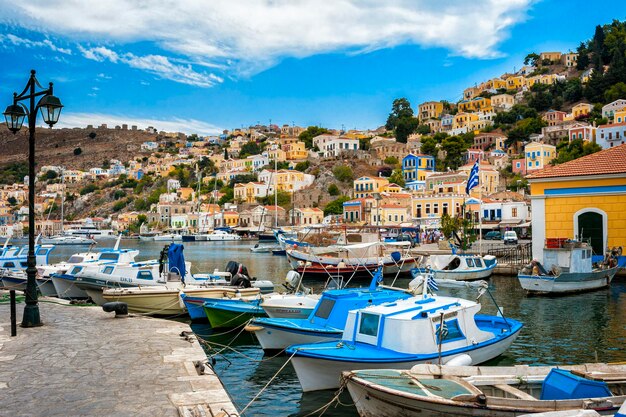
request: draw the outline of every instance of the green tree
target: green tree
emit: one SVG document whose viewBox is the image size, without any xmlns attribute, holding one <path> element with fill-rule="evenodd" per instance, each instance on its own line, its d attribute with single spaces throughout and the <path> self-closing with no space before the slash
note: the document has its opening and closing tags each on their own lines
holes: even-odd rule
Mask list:
<svg viewBox="0 0 626 417">
<path fill-rule="evenodd" d="M 401 143 L 406 143 L 408 136 L 416 131 L 419 123 L 417 118 L 413 117 L 414 114 L 409 101 L 405 98 L 398 98 L 393 101 L 392 106 L 392 110 L 389 115 L 385 126 L 387 130 L 393 130 L 396 136 L 396 140 Z"/>
<path fill-rule="evenodd" d="M 622 82 L 618 82 L 612 86 L 604 92 L 604 98 L 606 102 L 612 102 L 618 99 L 626 97 L 626 83 Z"/>
<path fill-rule="evenodd" d="M 78 147 L 74 149 L 73 154 L 76 156 L 78 156 L 82 154 L 82 149 L 79 147 Z"/>
<path fill-rule="evenodd" d="M 350 197 L 345 196 L 341 196 L 336 199 L 328 203 L 324 209 L 324 216 L 333 215 L 338 215 L 343 214 L 343 203 L 350 200 Z"/>
<path fill-rule="evenodd" d="M 458 136 L 453 136 L 445 139 L 442 143 L 442 149 L 445 151 L 446 155 L 444 162 L 445 166 L 450 168 L 454 170 L 458 169 L 462 164 L 463 160 L 463 156 L 467 149 L 468 149 L 468 145 L 465 143 L 464 139 Z"/>
<path fill-rule="evenodd" d="M 14 197 L 12 196 L 7 199 L 7 203 L 11 206 L 16 206 L 17 204 L 17 199 Z"/>
<path fill-rule="evenodd" d="M 324 134 L 328 134 L 329 130 L 325 128 L 314 126 L 310 126 L 299 135 L 299 139 L 304 142 L 307 149 L 311 149 L 313 147 L 312 143 L 312 139 L 317 136 Z"/>
<path fill-rule="evenodd" d="M 524 65 L 529 65 L 536 66 L 540 58 L 540 56 L 534 52 L 529 54 L 524 58 Z"/>
<path fill-rule="evenodd" d="M 114 200 L 118 200 L 122 198 L 126 197 L 126 192 L 122 190 L 117 190 L 112 193 L 112 197 Z"/>
<path fill-rule="evenodd" d="M 80 189 L 79 193 L 81 196 L 84 195 L 91 193 L 99 189 L 98 188 L 95 184 L 89 184 Z"/>
<path fill-rule="evenodd" d="M 390 165 L 397 165 L 399 162 L 398 158 L 394 156 L 389 156 L 384 159 L 384 163 Z"/>
<path fill-rule="evenodd" d="M 394 183 L 402 187 L 406 186 L 405 185 L 405 180 L 401 169 L 397 168 L 395 169 L 394 169 L 391 175 L 388 179 L 390 183 Z"/>
<path fill-rule="evenodd" d="M 52 180 L 57 178 L 58 177 L 58 173 L 56 171 L 52 170 L 48 170 L 45 174 L 44 178 L 47 180 Z"/>
<path fill-rule="evenodd" d="M 337 196 L 340 194 L 340 190 L 336 184 L 333 183 L 329 185 L 327 190 L 330 196 Z"/>
<path fill-rule="evenodd" d="M 436 158 L 438 153 L 437 144 L 436 140 L 433 138 L 423 138 L 421 142 L 420 151 L 421 153 L 426 155 L 430 155 Z"/>
<path fill-rule="evenodd" d="M 239 157 L 244 158 L 251 155 L 256 155 L 260 154 L 263 150 L 263 149 L 264 148 L 254 141 L 250 141 L 241 146 Z"/>
<path fill-rule="evenodd" d="M 276 198 L 273 193 L 264 197 L 257 198 L 257 200 L 260 204 L 267 205 L 274 205 L 275 201 L 275 197 L 278 205 L 284 208 L 289 207 L 291 203 L 291 194 L 287 192 L 283 191 L 278 191 Z"/>
<path fill-rule="evenodd" d="M 306 171 L 306 169 L 308 169 L 310 165 L 310 163 L 307 159 L 307 161 L 298 162 L 295 167 L 296 170 L 302 172 Z"/>
<path fill-rule="evenodd" d="M 353 180 L 354 176 L 353 172 L 350 166 L 344 165 L 338 165 L 333 168 L 333 174 L 335 178 L 339 181 L 344 182 L 348 182 Z"/>
<path fill-rule="evenodd" d="M 591 142 L 585 142 L 581 139 L 577 139 L 570 142 L 566 140 L 557 145 L 557 157 L 551 161 L 551 165 L 555 165 L 563 163 L 603 150 L 598 144 Z"/>
<path fill-rule="evenodd" d="M 222 187 L 224 188 L 220 189 L 220 193 L 223 193 L 223 196 L 219 198 L 218 204 L 222 205 L 226 203 L 232 202 L 234 199 L 234 189 L 231 187 Z"/>
</svg>

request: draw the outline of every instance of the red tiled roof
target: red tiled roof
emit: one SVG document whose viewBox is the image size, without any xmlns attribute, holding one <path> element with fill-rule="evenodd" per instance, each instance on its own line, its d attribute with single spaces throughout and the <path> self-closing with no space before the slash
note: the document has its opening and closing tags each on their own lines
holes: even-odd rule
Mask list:
<svg viewBox="0 0 626 417">
<path fill-rule="evenodd" d="M 626 122 L 622 122 L 624 123 L 619 123 L 607 124 L 598 126 L 599 130 L 601 128 L 609 128 L 617 126 L 626 126 Z"/>
<path fill-rule="evenodd" d="M 615 174 L 626 174 L 626 145 L 620 145 L 558 165 L 547 167 L 532 174 L 526 177 L 530 179 L 583 176 L 592 175 Z"/>
</svg>

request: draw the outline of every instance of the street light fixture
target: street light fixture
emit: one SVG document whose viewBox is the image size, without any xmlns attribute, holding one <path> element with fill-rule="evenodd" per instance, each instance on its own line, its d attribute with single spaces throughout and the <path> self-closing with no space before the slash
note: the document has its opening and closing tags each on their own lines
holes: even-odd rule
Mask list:
<svg viewBox="0 0 626 417">
<path fill-rule="evenodd" d="M 35 215 L 34 211 L 35 189 L 35 134 L 37 111 L 40 110 L 44 122 L 51 127 L 56 124 L 63 106 L 58 98 L 53 95 L 53 84 L 49 82 L 49 87 L 45 90 L 35 77 L 36 71 L 32 69 L 28 84 L 20 94 L 14 93 L 13 104 L 8 106 L 3 114 L 8 128 L 15 134 L 20 130 L 26 118 L 28 119 L 29 141 L 29 195 L 28 199 L 29 205 L 29 246 L 27 260 L 27 282 L 25 294 L 25 305 L 21 327 L 34 327 L 43 325 L 40 318 L 37 296 L 35 247 Z M 28 107 L 19 102 L 28 100 Z M 40 100 L 36 104 L 35 99 L 41 96 Z M 36 87 L 43 89 L 37 92 Z"/>
</svg>

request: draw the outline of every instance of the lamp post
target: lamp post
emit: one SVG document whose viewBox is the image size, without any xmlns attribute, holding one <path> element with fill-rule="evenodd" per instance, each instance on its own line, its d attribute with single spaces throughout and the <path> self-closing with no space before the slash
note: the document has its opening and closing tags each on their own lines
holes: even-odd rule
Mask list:
<svg viewBox="0 0 626 417">
<path fill-rule="evenodd" d="M 21 327 L 34 327 L 43 325 L 40 318 L 37 296 L 35 245 L 35 203 L 35 132 L 37 113 L 40 109 L 43 121 L 51 127 L 57 122 L 63 106 L 58 98 L 53 95 L 53 84 L 49 82 L 49 87 L 45 90 L 35 77 L 36 71 L 32 69 L 29 81 L 24 89 L 20 94 L 14 93 L 13 104 L 8 106 L 3 114 L 8 128 L 15 134 L 21 129 L 25 118 L 28 118 L 29 140 L 29 195 L 28 199 L 29 205 L 29 246 L 27 260 L 27 284 L 25 294 L 25 305 Z M 28 107 L 20 102 L 28 100 Z M 41 97 L 37 103 L 35 101 L 36 97 Z M 40 91 L 36 92 L 36 87 L 40 87 Z"/>
</svg>

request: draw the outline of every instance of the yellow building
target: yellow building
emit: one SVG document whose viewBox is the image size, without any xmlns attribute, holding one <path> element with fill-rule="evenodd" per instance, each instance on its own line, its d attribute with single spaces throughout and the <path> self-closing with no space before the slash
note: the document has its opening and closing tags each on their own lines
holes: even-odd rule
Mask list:
<svg viewBox="0 0 626 417">
<path fill-rule="evenodd" d="M 469 87 L 464 90 L 463 94 L 463 98 L 466 100 L 472 99 L 473 98 L 479 94 L 480 94 L 482 90 L 478 87 Z"/>
<path fill-rule="evenodd" d="M 175 191 L 176 192 L 179 198 L 184 201 L 191 201 L 195 198 L 195 193 L 193 189 L 189 187 L 182 187 Z"/>
<path fill-rule="evenodd" d="M 354 193 L 354 198 L 362 198 L 371 197 L 375 193 L 381 193 L 384 187 L 390 183 L 387 179 L 378 177 L 366 177 L 361 177 L 354 181 L 353 185 Z"/>
<path fill-rule="evenodd" d="M 547 167 L 552 160 L 556 157 L 556 147 L 542 142 L 532 142 L 524 147 L 526 172 Z"/>
<path fill-rule="evenodd" d="M 614 116 L 613 117 L 614 123 L 622 123 L 626 122 L 626 106 L 624 109 L 620 110 L 614 112 Z"/>
<path fill-rule="evenodd" d="M 573 107 L 572 110 L 572 116 L 575 120 L 576 119 L 585 115 L 589 115 L 594 107 L 590 104 L 588 103 L 579 103 Z"/>
<path fill-rule="evenodd" d="M 443 103 L 434 101 L 430 101 L 420 104 L 418 107 L 418 117 L 420 122 L 430 119 L 435 119 L 440 117 L 443 112 Z"/>
<path fill-rule="evenodd" d="M 224 226 L 235 227 L 238 225 L 239 219 L 239 213 L 238 213 L 234 211 L 224 211 L 222 214 L 223 222 Z"/>
<path fill-rule="evenodd" d="M 490 89 L 496 89 L 494 90 L 502 89 L 506 89 L 507 87 L 507 85 L 506 81 L 500 78 L 494 78 L 489 81 L 491 85 Z"/>
<path fill-rule="evenodd" d="M 267 195 L 268 187 L 267 185 L 261 182 L 249 182 L 247 183 L 238 183 L 234 185 L 234 200 L 239 202 L 252 203 L 256 202 L 256 199 L 264 197 Z"/>
<path fill-rule="evenodd" d="M 520 75 L 521 76 L 511 76 L 506 79 L 507 87 L 505 88 L 509 89 L 513 89 L 517 90 L 522 89 L 525 85 L 526 87 L 526 81 L 525 77 Z"/>
<path fill-rule="evenodd" d="M 458 103 L 458 108 L 460 112 L 470 112 L 481 111 L 488 112 L 492 111 L 491 99 L 483 97 L 476 97 L 469 100 L 463 100 Z"/>
<path fill-rule="evenodd" d="M 470 122 L 479 120 L 479 116 L 472 113 L 461 112 L 454 115 L 452 129 L 457 129 L 461 128 L 468 127 Z"/>
<path fill-rule="evenodd" d="M 267 151 L 268 156 L 272 161 L 276 160 L 278 162 L 282 162 L 287 160 L 287 155 L 285 151 L 281 149 L 271 149 Z"/>
<path fill-rule="evenodd" d="M 542 52 L 541 51 L 539 60 L 541 64 L 541 61 L 548 60 L 554 63 L 556 63 L 560 61 L 561 57 L 561 52 Z"/>
<path fill-rule="evenodd" d="M 626 211 L 622 208 L 626 207 L 626 145 L 620 145 L 562 164 L 549 167 L 528 176 L 531 192 L 533 243 L 533 256 L 538 259 L 543 259 L 544 240 L 550 238 L 589 239 L 595 254 L 602 255 L 607 247 L 626 246 Z"/>
<path fill-rule="evenodd" d="M 302 160 L 307 158 L 308 153 L 305 146 L 305 143 L 300 141 L 294 141 L 296 142 L 286 143 L 282 145 L 282 150 L 285 151 L 285 156 L 286 160 Z"/>
<path fill-rule="evenodd" d="M 474 188 L 471 195 L 478 196 L 481 191 L 483 195 L 497 192 L 500 181 L 500 176 L 498 171 L 493 168 L 488 162 L 482 161 L 479 170 L 479 186 Z M 474 163 L 470 163 L 460 167 L 458 171 L 464 174 L 466 178 L 469 177 L 470 172 L 473 167 Z"/>
<path fill-rule="evenodd" d="M 411 204 L 411 208 L 412 218 L 420 220 L 421 226 L 426 228 L 431 227 L 439 227 L 441 216 L 447 214 L 452 217 L 460 215 L 462 206 L 467 198 L 465 194 L 423 194 L 421 195 L 414 195 Z"/>
<path fill-rule="evenodd" d="M 402 223 L 410 222 L 412 220 L 411 215 L 411 210 L 410 208 L 392 204 L 382 204 L 377 207 L 376 206 L 372 208 L 371 215 L 370 224 L 383 225 L 398 225 Z"/>
</svg>

